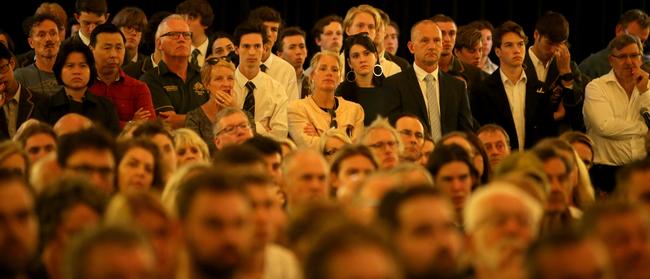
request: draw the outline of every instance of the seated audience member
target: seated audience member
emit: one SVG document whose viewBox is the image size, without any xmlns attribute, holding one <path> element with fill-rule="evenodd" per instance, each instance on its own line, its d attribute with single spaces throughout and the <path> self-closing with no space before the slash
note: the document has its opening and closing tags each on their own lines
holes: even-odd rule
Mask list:
<svg viewBox="0 0 650 279">
<path fill-rule="evenodd" d="M 162 176 L 162 164 L 157 146 L 147 139 L 133 139 L 131 140 L 119 142 L 116 149 L 116 181 L 117 191 L 124 193 L 143 191 L 147 191 L 162 192 L 163 183 Z"/>
<path fill-rule="evenodd" d="M 386 28 L 386 35 L 384 41 L 384 49 L 385 47 L 387 53 L 389 53 L 393 55 L 397 55 L 397 51 L 399 47 L 399 42 L 400 30 L 398 25 L 395 21 L 391 20 L 388 24 Z"/>
<path fill-rule="evenodd" d="M 484 146 L 488 156 L 491 170 L 496 169 L 497 165 L 505 158 L 511 153 L 510 142 L 509 136 L 505 130 L 501 127 L 495 124 L 486 124 L 481 127 L 477 132 L 478 137 Z"/>
<path fill-rule="evenodd" d="M 322 155 L 313 150 L 303 149 L 294 152 L 285 158 L 282 164 L 283 188 L 286 194 L 287 211 L 289 215 L 294 214 L 298 210 L 312 203 L 327 200 L 329 192 L 329 176 L 328 165 Z"/>
<path fill-rule="evenodd" d="M 399 259 L 394 250 L 394 245 L 378 232 L 369 227 L 353 224 L 342 224 L 323 232 L 317 238 L 310 251 L 304 259 L 304 278 L 315 279 L 356 278 L 403 278 L 402 270 Z"/>
<path fill-rule="evenodd" d="M 216 114 L 224 108 L 235 106 L 233 87 L 234 83 L 234 75 L 235 67 L 230 61 L 213 56 L 206 58 L 206 62 L 201 69 L 201 80 L 210 94 L 210 99 L 198 108 L 187 113 L 185 123 L 185 127 L 190 129 L 199 134 L 202 139 L 208 144 L 210 154 L 214 154 L 216 147 L 214 141 L 214 128 L 216 121 Z"/>
<path fill-rule="evenodd" d="M 121 9 L 113 18 L 111 23 L 120 29 L 125 38 L 124 46 L 125 50 L 124 60 L 122 66 L 134 63 L 142 65 L 142 63 L 149 57 L 140 52 L 140 47 L 142 40 L 143 32 L 147 26 L 147 17 L 143 10 L 137 7 L 128 6 Z"/>
<path fill-rule="evenodd" d="M 559 138 L 570 143 L 573 147 L 584 164 L 588 170 L 593 166 L 594 154 L 594 141 L 586 134 L 582 132 L 576 131 L 570 131 L 563 133 Z"/>
<path fill-rule="evenodd" d="M 120 128 L 118 116 L 114 105 L 107 98 L 96 96 L 88 92 L 88 88 L 96 79 L 95 61 L 92 52 L 86 45 L 73 40 L 63 44 L 57 56 L 53 69 L 58 82 L 63 85 L 63 89 L 58 92 L 54 95 L 47 98 L 40 106 L 41 115 L 36 118 L 53 126 L 60 118 L 69 113 L 77 113 L 91 119 L 95 125 L 102 126 L 115 135 L 119 133 Z"/>
<path fill-rule="evenodd" d="M 581 227 L 583 231 L 600 240 L 604 243 L 613 267 L 615 278 L 625 279 L 634 278 L 646 278 L 650 272 L 650 266 L 646 263 L 650 262 L 650 242 L 647 236 L 650 232 L 650 220 L 645 210 L 639 206 L 625 202 L 617 201 L 605 201 L 587 210 L 582 218 Z"/>
<path fill-rule="evenodd" d="M 217 150 L 219 150 L 231 144 L 240 144 L 253 137 L 254 133 L 247 113 L 241 109 L 228 107 L 223 109 L 217 113 L 213 132 L 214 134 L 214 143 Z"/>
<path fill-rule="evenodd" d="M 235 47 L 233 41 L 234 41 L 231 35 L 222 31 L 218 31 L 213 34 L 212 39 L 213 42 L 211 47 L 212 49 L 212 54 L 218 58 L 226 58 L 228 59 L 237 66 L 238 64 L 238 56 L 235 51 Z"/>
<path fill-rule="evenodd" d="M 142 137 L 154 143 L 158 147 L 160 158 L 162 161 L 162 171 L 163 183 L 165 183 L 176 170 L 177 166 L 177 156 L 174 147 L 174 139 L 170 131 L 162 122 L 159 121 L 155 122 L 146 122 L 136 128 L 132 134 L 134 138 Z"/>
<path fill-rule="evenodd" d="M 84 231 L 99 225 L 107 203 L 107 196 L 94 186 L 83 180 L 76 178 L 63 178 L 44 190 L 38 197 L 36 209 L 39 219 L 40 232 L 39 237 L 42 249 L 41 256 L 35 271 L 35 278 L 41 278 L 64 279 L 64 274 L 62 269 L 64 261 L 64 255 L 69 251 L 71 242 L 74 238 Z"/>
<path fill-rule="evenodd" d="M 21 148 L 20 144 L 12 141 L 4 141 L 0 143 L 0 169 L 15 172 L 20 174 L 26 179 L 29 175 L 29 170 L 30 162 L 27 153 Z"/>
<path fill-rule="evenodd" d="M 403 150 L 403 146 L 398 132 L 390 125 L 386 119 L 379 118 L 366 128 L 363 134 L 358 138 L 357 143 L 367 146 L 371 149 L 380 166 L 380 169 L 389 169 L 399 164 L 400 160 L 399 155 Z"/>
<path fill-rule="evenodd" d="M 186 18 L 192 34 L 191 39 L 191 53 L 189 57 L 189 63 L 197 67 L 201 67 L 204 66 L 205 60 L 210 53 L 210 41 L 208 36 L 208 32 L 212 25 L 214 18 L 213 10 L 211 4 L 206 0 L 186 0 L 176 5 L 176 13 Z"/>
<path fill-rule="evenodd" d="M 418 164 L 411 162 L 404 162 L 387 172 L 387 173 L 395 177 L 395 181 L 399 181 L 402 187 L 407 188 L 417 186 L 434 186 L 434 180 L 432 176 L 428 170 L 424 167 Z"/>
<path fill-rule="evenodd" d="M 0 169 L 0 208 L 0 219 L 2 223 L 0 227 L 0 270 L 2 270 L 2 276 L 6 278 L 27 278 L 32 264 L 37 258 L 38 252 L 39 234 L 38 217 L 35 212 L 35 196 L 33 191 L 23 176 L 12 171 Z"/>
<path fill-rule="evenodd" d="M 299 92 L 298 99 L 302 99 L 309 96 L 311 94 L 310 81 L 309 75 L 305 74 L 303 66 L 307 56 L 306 33 L 299 27 L 295 26 L 293 27 L 283 28 L 283 29 L 278 38 L 277 51 L 277 55 L 289 63 L 294 69 L 297 81 L 297 84 Z M 338 52 L 335 53 L 338 61 Z"/>
<path fill-rule="evenodd" d="M 155 254 L 149 239 L 139 231 L 129 227 L 121 226 L 103 226 L 80 235 L 72 244 L 62 265 L 66 275 L 65 279 L 100 278 L 107 276 L 114 278 L 154 278 L 162 266 L 157 264 Z"/>
<path fill-rule="evenodd" d="M 131 63 L 123 66 L 123 71 L 128 75 L 134 78 L 138 79 L 145 73 L 158 65 L 162 58 L 162 53 L 156 46 L 156 41 L 161 34 L 156 35 L 157 28 L 162 20 L 172 14 L 167 11 L 160 11 L 153 14 L 149 19 L 147 24 L 142 32 L 142 48 L 145 53 L 152 53 L 143 59 L 135 63 Z M 115 23 L 114 24 L 119 25 Z"/>
<path fill-rule="evenodd" d="M 545 279 L 566 278 L 615 278 L 609 257 L 605 248 L 602 242 L 592 237 L 586 236 L 584 234 L 570 231 L 566 231 L 542 237 L 531 244 L 526 254 L 525 262 L 527 278 Z"/>
<path fill-rule="evenodd" d="M 186 114 L 208 101 L 209 95 L 202 82 L 199 68 L 189 63 L 192 32 L 184 16 L 173 14 L 162 20 L 156 32 L 156 45 L 162 54 L 162 60 L 158 63 L 158 67 L 147 71 L 141 78 L 150 88 L 154 108 L 159 117 L 174 128 L 179 128 L 184 126 Z"/>
<path fill-rule="evenodd" d="M 345 185 L 337 191 L 337 197 L 338 201 L 345 205 L 349 204 L 349 209 L 353 218 L 358 222 L 365 224 L 372 224 L 376 219 L 377 208 L 385 194 L 392 190 L 396 189 L 410 187 L 397 180 L 400 177 L 391 173 L 393 169 L 389 170 L 380 170 L 371 174 L 354 188 L 355 185 Z"/>
<path fill-rule="evenodd" d="M 248 145 L 243 144 L 241 145 L 232 145 L 218 151 L 215 155 L 212 163 L 215 168 L 229 174 L 232 172 L 239 172 L 254 171 L 267 173 L 266 172 L 268 168 L 263 154 L 255 148 Z"/>
<path fill-rule="evenodd" d="M 450 197 L 453 205 L 457 213 L 457 217 L 462 217 L 461 214 L 466 205 L 467 201 L 478 184 L 478 173 L 464 148 L 454 143 L 449 145 L 440 145 L 435 148 L 429 159 L 427 168 L 433 177 L 435 187 L 440 189 Z"/>
<path fill-rule="evenodd" d="M 484 184 L 488 182 L 491 171 L 488 156 L 484 146 L 479 138 L 475 134 L 458 131 L 454 131 L 443 136 L 439 142 L 439 144 L 448 144 L 455 143 L 466 149 L 474 166 L 478 172 L 479 184 Z"/>
<path fill-rule="evenodd" d="M 14 67 L 14 74 L 17 81 L 23 86 L 35 93 L 45 96 L 52 96 L 62 89 L 62 85 L 58 83 L 53 71 L 53 67 L 62 42 L 61 33 L 58 26 L 62 26 L 63 21 L 49 13 L 43 13 L 33 17 L 30 23 L 28 35 L 28 43 L 33 50 L 24 58 L 26 64 L 20 66 L 20 56 L 17 58 L 18 62 Z"/>
<path fill-rule="evenodd" d="M 363 130 L 363 123 L 364 115 L 362 107 L 358 104 L 346 100 L 341 97 L 335 97 L 334 93 L 339 83 L 338 75 L 341 67 L 337 54 L 330 52 L 319 52 L 312 58 L 311 63 L 313 70 L 310 76 L 310 80 L 313 88 L 312 93 L 309 97 L 303 99 L 291 101 L 287 108 L 290 135 L 299 147 L 315 148 L 318 144 L 320 135 L 330 129 L 336 129 L 344 133 L 354 141 Z"/>
<path fill-rule="evenodd" d="M 171 213 L 172 216 L 176 217 L 176 199 L 181 188 L 184 187 L 184 183 L 190 178 L 196 175 L 210 171 L 214 170 L 213 169 L 212 165 L 208 163 L 199 162 L 188 164 L 178 169 L 169 179 L 165 185 L 164 189 L 161 196 L 161 200 L 167 211 Z"/>
<path fill-rule="evenodd" d="M 112 138 L 106 133 L 100 130 L 93 128 L 74 133 L 68 134 L 60 137 L 57 152 L 57 159 L 63 175 L 68 175 L 86 178 L 95 187 L 99 189 L 106 194 L 112 194 L 115 190 L 114 181 L 116 168 L 115 151 L 115 144 Z"/>
<path fill-rule="evenodd" d="M 346 61 L 343 75 L 345 80 L 336 88 L 336 95 L 342 97 L 346 100 L 359 104 L 363 109 L 364 115 L 364 125 L 369 126 L 378 116 L 387 117 L 392 117 L 398 113 L 399 100 L 395 94 L 391 94 L 383 85 L 385 76 L 379 61 L 377 50 L 371 38 L 364 33 L 349 37 L 345 40 L 344 51 L 344 56 Z"/>
<path fill-rule="evenodd" d="M 0 136 L 0 140 L 11 139 L 16 133 L 19 127 L 30 118 L 37 117 L 40 113 L 40 108 L 35 105 L 43 101 L 44 97 L 33 92 L 26 86 L 19 83 L 14 74 L 14 70 L 16 66 L 15 58 L 9 49 L 3 45 L 0 45 Z"/>
<path fill-rule="evenodd" d="M 642 160 L 636 161 L 625 166 L 617 173 L 616 196 L 621 199 L 644 207 L 648 214 L 650 214 L 650 159 L 648 158 Z"/>
<path fill-rule="evenodd" d="M 477 190 L 468 201 L 463 213 L 464 227 L 467 239 L 466 249 L 475 273 L 475 278 L 525 278 L 523 262 L 527 247 L 536 239 L 543 212 L 541 205 L 527 193 L 507 183 L 491 183 Z"/>
<path fill-rule="evenodd" d="M 349 145 L 344 147 L 338 152 L 336 153 L 331 161 L 330 170 L 330 183 L 331 189 L 330 194 L 334 197 L 338 197 L 338 189 L 345 189 L 345 191 L 354 191 L 363 180 L 377 170 L 379 166 L 371 151 L 368 147 L 361 145 Z M 341 193 L 341 195 L 346 195 L 345 193 Z"/>
<path fill-rule="evenodd" d="M 425 132 L 423 124 L 417 116 L 410 114 L 403 114 L 397 118 L 394 124 L 395 129 L 400 133 L 401 139 L 404 145 L 403 153 L 399 156 L 405 161 L 414 162 L 418 160 L 422 157 L 422 153 L 421 153 L 424 142 Z"/>
<path fill-rule="evenodd" d="M 545 208 L 551 191 L 551 187 L 544 169 L 544 165 L 537 155 L 530 152 L 516 152 L 504 158 L 494 171 L 493 181 L 503 181 L 511 183 L 525 191 L 540 202 Z"/>
<path fill-rule="evenodd" d="M 185 128 L 181 128 L 173 131 L 172 134 L 174 138 L 174 146 L 177 157 L 177 168 L 191 162 L 209 162 L 211 157 L 207 145 L 199 135 L 192 130 Z"/>
<path fill-rule="evenodd" d="M 418 160 L 417 163 L 418 163 L 423 166 L 426 166 L 431 153 L 432 153 L 435 147 L 435 144 L 430 136 L 426 135 L 425 134 L 424 141 L 424 142 L 421 149 L 421 156 Z"/>
<path fill-rule="evenodd" d="M 318 47 L 320 51 L 328 50 L 339 54 L 342 47 L 343 42 L 343 31 L 342 24 L 343 20 L 340 16 L 332 14 L 321 18 L 317 20 L 313 27 L 311 32 L 314 39 L 314 42 Z M 311 72 L 308 69 L 307 72 Z"/>
<path fill-rule="evenodd" d="M 106 22 L 109 16 L 107 1 L 103 0 L 75 0 L 75 10 L 74 17 L 79 25 L 78 32 L 72 32 L 66 42 L 73 41 L 81 43 L 85 45 L 89 44 L 91 34 L 94 28 Z"/>
<path fill-rule="evenodd" d="M 33 188 L 36 193 L 42 192 L 45 188 L 49 186 L 51 181 L 53 177 L 59 177 L 62 171 L 57 161 L 57 156 L 56 152 L 52 152 L 47 155 L 36 162 L 30 167 L 29 181 Z"/>
<path fill-rule="evenodd" d="M 154 253 L 157 267 L 156 272 L 157 278 L 166 279 L 176 278 L 179 273 L 179 267 L 181 255 L 182 241 L 180 233 L 178 229 L 176 220 L 173 218 L 161 202 L 159 196 L 154 193 L 142 192 L 121 193 L 114 196 L 110 201 L 106 209 L 103 222 L 104 225 L 115 226 L 135 227 L 145 233 Z"/>
<path fill-rule="evenodd" d="M 29 162 L 32 164 L 36 163 L 37 161 L 52 152 L 56 151 L 57 143 L 57 136 L 50 125 L 38 121 L 27 126 L 23 125 L 14 137 L 14 141 L 20 143 L 24 151 L 28 154 Z"/>
<path fill-rule="evenodd" d="M 281 165 L 284 157 L 282 153 L 282 149 L 281 144 L 277 141 L 269 137 L 257 135 L 245 141 L 244 145 L 249 146 L 254 148 L 262 154 L 266 163 L 266 173 L 273 178 L 273 182 L 274 182 L 276 186 L 280 186 L 282 177 L 281 169 Z"/>
<path fill-rule="evenodd" d="M 127 75 L 120 68 L 124 59 L 126 42 L 124 34 L 115 25 L 109 24 L 103 24 L 94 29 L 91 35 L 89 45 L 94 55 L 97 78 L 88 89 L 88 91 L 98 96 L 104 97 L 110 100 L 116 109 L 121 129 L 129 121 L 144 119 L 154 120 L 156 117 L 151 98 L 151 94 L 146 84 Z"/>
<path fill-rule="evenodd" d="M 243 189 L 225 174 L 213 171 L 206 173 L 199 174 L 186 181 L 178 194 L 176 210 L 184 238 L 188 256 L 189 278 L 231 278 L 242 271 L 244 266 L 251 255 L 254 242 L 254 209 L 248 196 Z M 219 229 L 214 229 L 214 224 L 218 224 Z"/>
<path fill-rule="evenodd" d="M 348 136 L 339 130 L 333 128 L 326 131 L 320 136 L 319 145 L 319 150 L 328 161 L 330 163 L 335 154 L 344 147 L 348 145 L 352 144 L 352 142 Z"/>
<path fill-rule="evenodd" d="M 463 237 L 456 220 L 456 213 L 448 197 L 439 190 L 429 187 L 420 186 L 403 190 L 390 191 L 382 199 L 377 211 L 378 222 L 387 228 L 392 240 L 395 244 L 400 259 L 408 278 L 455 278 L 460 274 Z"/>
<path fill-rule="evenodd" d="M 68 113 L 63 116 L 53 125 L 53 129 L 57 136 L 60 137 L 64 135 L 81 131 L 93 127 L 93 122 L 88 118 L 80 114 L 76 113 Z"/>
</svg>

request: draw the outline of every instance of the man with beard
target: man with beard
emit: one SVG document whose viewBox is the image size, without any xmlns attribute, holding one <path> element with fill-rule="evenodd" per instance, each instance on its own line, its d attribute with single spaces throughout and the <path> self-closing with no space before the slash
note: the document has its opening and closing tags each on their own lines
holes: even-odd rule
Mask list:
<svg viewBox="0 0 650 279">
<path fill-rule="evenodd" d="M 511 184 L 497 182 L 488 184 L 474 192 L 467 204 L 463 213 L 467 243 L 467 250 L 476 278 L 524 278 L 523 257 L 528 246 L 536 237 L 540 221 L 543 213 L 541 205 L 527 193 Z"/>
<path fill-rule="evenodd" d="M 287 210 L 289 215 L 294 214 L 295 210 L 315 202 L 326 200 L 329 192 L 329 172 L 327 163 L 321 154 L 313 150 L 307 149 L 302 149 L 294 152 L 287 156 L 282 163 L 283 186 L 287 196 Z"/>
<path fill-rule="evenodd" d="M 30 263 L 35 257 L 37 252 L 38 236 L 38 219 L 35 212 L 35 205 L 33 193 L 30 187 L 21 175 L 7 170 L 0 170 L 0 278 L 25 278 L 27 274 L 27 270 Z"/>
<path fill-rule="evenodd" d="M 551 231 L 564 228 L 571 225 L 578 216 L 572 214 L 569 208 L 573 199 L 573 191 L 569 177 L 572 170 L 572 165 L 563 157 L 559 151 L 553 148 L 536 146 L 532 151 L 540 160 L 543 164 L 543 170 L 547 177 L 550 185 L 550 192 L 545 207 L 545 216 L 542 222 L 542 231 Z"/>
<path fill-rule="evenodd" d="M 178 193 L 177 202 L 177 212 L 183 232 L 189 257 L 189 278 L 232 278 L 240 269 L 249 257 L 253 242 L 254 231 L 253 222 L 253 210 L 251 201 L 239 186 L 234 183 L 232 178 L 218 172 L 212 171 L 199 174 L 187 181 Z"/>
<path fill-rule="evenodd" d="M 388 229 L 396 246 L 408 279 L 425 278 L 451 278 L 457 275 L 459 261 L 462 245 L 462 236 L 459 229 L 455 223 L 455 212 L 448 198 L 441 192 L 434 188 L 422 186 L 408 189 L 404 191 L 391 191 L 384 196 L 378 208 L 378 218 Z"/>
<path fill-rule="evenodd" d="M 424 144 L 424 138 L 425 134 L 424 127 L 420 119 L 416 116 L 412 114 L 404 114 L 395 121 L 394 127 L 400 134 L 402 142 L 404 145 L 404 149 L 401 156 L 405 161 L 414 162 L 421 158 L 422 155 L 421 150 Z"/>
<path fill-rule="evenodd" d="M 650 278 L 650 234 L 650 220 L 646 212 L 641 207 L 626 202 L 616 201 L 609 201 L 595 206 L 586 211 L 581 226 L 584 231 L 599 239 L 604 243 L 612 263 L 615 275 L 615 278 L 623 279 L 636 278 Z"/>
<path fill-rule="evenodd" d="M 88 90 L 95 95 L 108 98 L 115 105 L 118 116 L 121 129 L 130 121 L 141 120 L 155 120 L 155 114 L 150 93 L 147 86 L 142 82 L 126 75 L 120 68 L 123 62 L 125 54 L 125 38 L 118 27 L 112 24 L 104 24 L 95 28 L 91 34 L 89 46 L 93 52 L 97 74 L 97 78 Z"/>
<path fill-rule="evenodd" d="M 62 89 L 62 85 L 58 84 L 53 71 L 53 67 L 61 43 L 60 39 L 58 26 L 61 25 L 59 19 L 49 14 L 45 13 L 34 16 L 32 20 L 28 36 L 28 42 L 35 54 L 33 62 L 29 65 L 15 70 L 15 76 L 17 81 L 31 91 L 50 96 L 53 95 Z"/>
</svg>

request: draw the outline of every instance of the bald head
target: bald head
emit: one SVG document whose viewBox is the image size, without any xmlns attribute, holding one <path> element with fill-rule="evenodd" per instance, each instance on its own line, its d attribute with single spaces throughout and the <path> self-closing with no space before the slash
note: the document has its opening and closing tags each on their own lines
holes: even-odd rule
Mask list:
<svg viewBox="0 0 650 279">
<path fill-rule="evenodd" d="M 80 131 L 92 127 L 93 123 L 90 119 L 82 115 L 75 113 L 69 113 L 60 118 L 55 124 L 53 128 L 54 131 L 59 137 L 63 135 L 72 133 Z"/>
<path fill-rule="evenodd" d="M 415 64 L 428 72 L 433 72 L 437 67 L 438 62 L 442 49 L 442 34 L 440 29 L 437 24 L 430 20 L 422 20 L 414 25 L 411 29 L 411 39 L 408 44 L 409 51 L 414 55 Z"/>
<path fill-rule="evenodd" d="M 300 207 L 311 202 L 319 200 L 323 200 L 327 198 L 328 188 L 328 164 L 320 153 L 313 150 L 304 149 L 293 152 L 284 160 L 282 168 L 283 178 L 284 183 L 287 194 L 287 201 L 290 208 Z"/>
</svg>

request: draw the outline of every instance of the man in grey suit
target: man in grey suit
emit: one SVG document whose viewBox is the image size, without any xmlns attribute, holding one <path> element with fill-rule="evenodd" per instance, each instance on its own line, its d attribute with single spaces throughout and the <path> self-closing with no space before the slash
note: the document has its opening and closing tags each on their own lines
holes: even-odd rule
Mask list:
<svg viewBox="0 0 650 279">
<path fill-rule="evenodd" d="M 415 57 L 413 66 L 385 80 L 385 86 L 400 96 L 402 113 L 411 113 L 420 118 L 435 141 L 439 140 L 441 136 L 447 133 L 458 130 L 473 131 L 475 126 L 469 106 L 467 91 L 463 82 L 439 70 L 438 62 L 442 48 L 442 36 L 439 27 L 432 20 L 422 20 L 414 25 L 411 30 L 411 39 L 408 43 L 409 50 Z"/>
</svg>

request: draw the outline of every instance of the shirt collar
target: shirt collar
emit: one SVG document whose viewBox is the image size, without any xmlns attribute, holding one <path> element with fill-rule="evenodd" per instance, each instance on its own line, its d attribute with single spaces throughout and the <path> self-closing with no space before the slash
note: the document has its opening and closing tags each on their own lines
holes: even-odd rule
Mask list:
<svg viewBox="0 0 650 279">
<path fill-rule="evenodd" d="M 243 87 L 248 81 L 252 81 L 257 87 L 258 85 L 262 75 L 266 74 L 260 71 L 258 73 L 254 78 L 250 80 L 242 74 L 239 68 L 240 67 L 238 67 L 235 72 L 235 80 L 237 84 Z"/>
<path fill-rule="evenodd" d="M 16 101 L 16 104 L 19 104 L 20 102 L 20 95 L 21 89 L 21 85 L 18 81 L 18 87 L 16 92 L 12 98 L 12 99 Z"/>
<path fill-rule="evenodd" d="M 272 52 L 267 60 L 262 62 L 262 64 L 264 64 L 267 68 L 267 72 L 269 68 L 270 69 L 273 64 L 273 60 L 275 59 L 274 56 L 275 56 Z"/>
<path fill-rule="evenodd" d="M 551 62 L 552 59 L 550 60 L 545 64 L 537 57 L 533 50 L 533 49 L 532 45 L 528 50 L 528 53 L 534 66 L 535 65 L 538 66 L 536 65 L 542 66 L 545 70 Z"/>
<path fill-rule="evenodd" d="M 204 55 L 208 52 L 207 51 L 209 45 L 209 41 L 206 37 L 206 40 L 197 47 L 191 46 L 191 51 L 195 50 L 193 49 L 198 49 L 201 55 L 202 55 L 206 56 Z"/>
<path fill-rule="evenodd" d="M 81 30 L 79 30 L 78 33 L 78 35 L 81 40 L 85 45 L 89 45 L 90 41 L 90 39 L 82 34 Z"/>
<path fill-rule="evenodd" d="M 433 77 L 435 82 L 436 80 L 437 82 L 438 76 L 439 67 L 436 67 L 436 68 L 433 72 L 429 73 L 425 71 L 425 70 L 421 68 L 415 63 L 413 63 L 413 67 L 418 81 L 422 81 L 425 79 L 426 75 L 431 74 Z"/>
<path fill-rule="evenodd" d="M 500 78 L 501 76 L 502 83 L 510 82 L 510 81 L 501 68 L 499 68 Z M 511 83 L 514 85 L 522 81 L 526 84 L 527 78 L 525 71 L 522 70 L 522 73 L 519 79 L 516 83 Z"/>
</svg>

